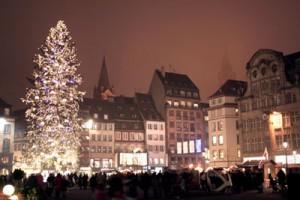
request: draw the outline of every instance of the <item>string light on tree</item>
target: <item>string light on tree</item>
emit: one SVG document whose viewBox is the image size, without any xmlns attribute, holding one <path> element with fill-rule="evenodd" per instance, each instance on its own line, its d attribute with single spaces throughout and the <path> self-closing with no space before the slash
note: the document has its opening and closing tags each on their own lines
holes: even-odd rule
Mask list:
<svg viewBox="0 0 300 200">
<path fill-rule="evenodd" d="M 25 161 L 27 165 L 38 170 L 49 169 L 58 171 L 67 170 L 73 170 L 77 169 L 79 140 L 78 135 L 81 128 L 79 123 L 78 114 L 79 106 L 78 102 L 83 100 L 84 92 L 77 90 L 82 81 L 81 75 L 77 74 L 77 69 L 80 64 L 77 58 L 75 46 L 69 31 L 63 21 L 58 21 L 57 25 L 53 28 L 51 28 L 45 42 L 39 50 L 39 54 L 36 55 L 34 61 L 35 65 L 33 73 L 34 83 L 33 88 L 27 90 L 26 96 L 22 99 L 29 107 L 26 112 L 26 119 L 28 123 L 27 132 L 28 145 L 24 152 Z"/>
</svg>

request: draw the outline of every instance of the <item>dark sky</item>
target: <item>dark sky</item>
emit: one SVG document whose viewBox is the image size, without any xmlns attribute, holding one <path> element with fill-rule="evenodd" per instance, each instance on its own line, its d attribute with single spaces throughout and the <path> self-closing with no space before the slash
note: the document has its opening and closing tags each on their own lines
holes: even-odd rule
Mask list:
<svg viewBox="0 0 300 200">
<path fill-rule="evenodd" d="M 199 88 L 202 99 L 206 101 L 208 96 L 214 92 L 226 78 L 233 78 L 245 80 L 245 65 L 256 50 L 262 48 L 271 48 L 287 54 L 300 50 L 300 1 L 258 0 L 239 1 L 223 0 L 148 0 L 120 0 L 54 1 L 46 1 L 2 0 L 0 4 L 0 72 L 0 97 L 17 108 L 24 107 L 19 99 L 25 95 L 25 91 L 28 86 L 25 77 L 31 75 L 33 68 L 32 59 L 48 34 L 50 27 L 55 26 L 58 20 L 63 19 L 67 25 L 75 42 L 81 64 L 79 72 L 83 77 L 82 89 L 87 91 L 87 96 L 91 96 L 93 88 L 98 80 L 102 57 L 106 57 L 110 80 L 115 87 L 116 93 L 131 96 L 135 91 L 147 92 L 154 70 L 164 65 L 167 70 L 188 74 Z"/>
</svg>

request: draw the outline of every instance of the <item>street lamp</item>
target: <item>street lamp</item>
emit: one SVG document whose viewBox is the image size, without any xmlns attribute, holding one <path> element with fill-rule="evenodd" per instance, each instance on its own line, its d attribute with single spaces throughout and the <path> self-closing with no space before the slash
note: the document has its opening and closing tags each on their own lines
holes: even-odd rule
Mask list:
<svg viewBox="0 0 300 200">
<path fill-rule="evenodd" d="M 287 154 L 288 142 L 283 142 L 283 148 L 285 149 L 285 153 L 286 165 L 286 173 L 287 175 L 288 167 Z"/>
</svg>

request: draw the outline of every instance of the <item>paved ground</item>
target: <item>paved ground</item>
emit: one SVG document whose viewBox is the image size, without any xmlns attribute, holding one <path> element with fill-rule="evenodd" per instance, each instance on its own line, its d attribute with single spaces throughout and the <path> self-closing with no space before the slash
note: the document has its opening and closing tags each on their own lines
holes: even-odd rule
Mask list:
<svg viewBox="0 0 300 200">
<path fill-rule="evenodd" d="M 277 193 L 273 193 L 269 191 L 267 191 L 263 193 L 258 193 L 255 191 L 250 191 L 239 194 L 207 194 L 199 193 L 195 194 L 192 196 L 184 198 L 181 199 L 184 200 L 200 200 L 198 199 L 205 200 L 286 200 L 286 198 L 282 197 L 281 194 Z M 93 200 L 95 199 L 90 190 L 85 190 L 73 189 L 69 191 L 68 191 L 66 200 Z"/>
</svg>

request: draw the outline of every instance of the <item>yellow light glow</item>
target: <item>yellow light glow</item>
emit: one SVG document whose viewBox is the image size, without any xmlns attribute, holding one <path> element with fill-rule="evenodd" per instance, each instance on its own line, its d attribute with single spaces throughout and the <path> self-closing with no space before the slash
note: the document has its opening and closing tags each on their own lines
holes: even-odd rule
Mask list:
<svg viewBox="0 0 300 200">
<path fill-rule="evenodd" d="M 278 112 L 272 112 L 274 113 L 270 114 L 270 121 L 273 126 L 274 129 L 281 129 L 282 127 L 282 114 Z"/>
</svg>

